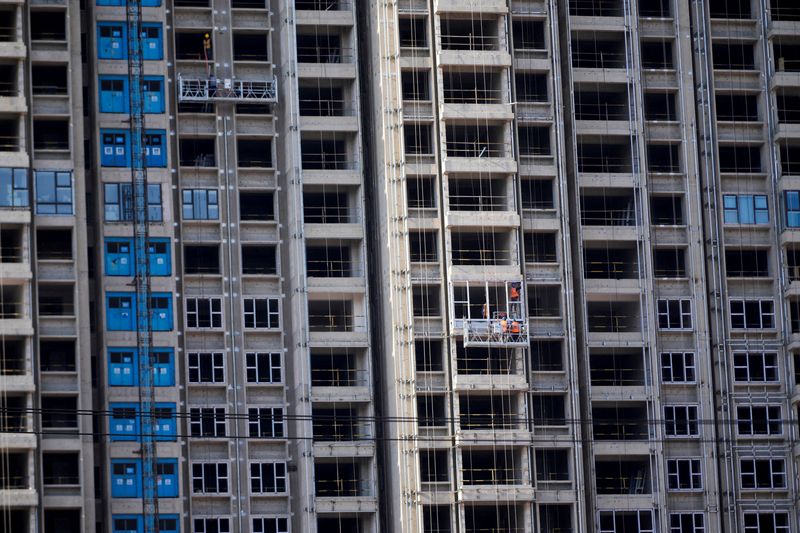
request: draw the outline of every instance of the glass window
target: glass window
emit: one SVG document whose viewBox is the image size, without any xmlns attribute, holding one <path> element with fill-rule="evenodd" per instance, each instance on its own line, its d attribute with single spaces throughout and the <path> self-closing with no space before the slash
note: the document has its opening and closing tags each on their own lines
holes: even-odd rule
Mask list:
<svg viewBox="0 0 800 533">
<path fill-rule="evenodd" d="M 0 168 L 0 207 L 29 207 L 28 184 L 28 170 L 23 168 Z"/>
<path fill-rule="evenodd" d="M 73 215 L 72 171 L 35 171 L 36 201 L 36 213 L 44 215 Z"/>
<path fill-rule="evenodd" d="M 768 204 L 766 195 L 757 195 L 746 194 L 742 195 L 723 195 L 723 208 L 724 222 L 727 224 L 765 224 L 769 223 L 769 219 Z"/>
<path fill-rule="evenodd" d="M 182 192 L 182 215 L 185 220 L 215 220 L 219 219 L 218 191 L 213 189 L 184 189 Z"/>
<path fill-rule="evenodd" d="M 785 194 L 786 216 L 786 225 L 790 228 L 796 228 L 800 227 L 800 191 L 786 191 Z"/>
<path fill-rule="evenodd" d="M 112 184 L 106 183 L 104 186 L 104 216 L 106 222 L 129 222 L 133 220 L 133 189 L 131 183 Z M 163 211 L 161 203 L 161 188 L 160 184 L 147 184 L 147 200 L 149 221 L 154 222 L 161 222 L 163 219 Z"/>
</svg>

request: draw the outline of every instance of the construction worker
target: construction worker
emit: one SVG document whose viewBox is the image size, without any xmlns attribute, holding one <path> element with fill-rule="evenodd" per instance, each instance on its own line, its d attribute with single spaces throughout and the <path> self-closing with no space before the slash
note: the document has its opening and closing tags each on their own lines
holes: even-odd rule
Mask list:
<svg viewBox="0 0 800 533">
<path fill-rule="evenodd" d="M 482 305 L 482 317 L 487 320 L 490 316 L 490 308 L 488 302 Z"/>
<path fill-rule="evenodd" d="M 520 292 L 521 286 L 520 284 L 515 282 L 510 285 L 509 296 L 511 301 L 519 301 L 521 296 Z"/>
<path fill-rule="evenodd" d="M 521 325 L 519 321 L 514 318 L 511 322 L 510 328 L 511 340 L 518 340 L 520 336 L 521 332 Z"/>
<path fill-rule="evenodd" d="M 209 33 L 205 33 L 203 36 L 203 53 L 206 66 L 206 70 L 209 76 L 211 72 L 209 64 L 209 57 L 211 53 L 212 46 L 212 42 Z"/>
</svg>

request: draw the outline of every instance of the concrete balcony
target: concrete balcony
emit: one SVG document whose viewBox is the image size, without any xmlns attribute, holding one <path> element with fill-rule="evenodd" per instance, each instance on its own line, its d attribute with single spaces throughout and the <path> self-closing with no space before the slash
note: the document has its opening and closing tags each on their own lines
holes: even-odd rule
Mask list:
<svg viewBox="0 0 800 533">
<path fill-rule="evenodd" d="M 474 502 L 492 502 L 497 501 L 514 502 L 518 501 L 522 502 L 532 500 L 534 496 L 534 490 L 532 486 L 521 485 L 463 485 L 459 491 L 461 501 Z"/>
<path fill-rule="evenodd" d="M 12 507 L 34 507 L 38 506 L 39 500 L 37 490 L 30 488 L 25 488 L 15 489 L 4 489 L 0 490 L 0 499 L 5 502 Z"/>
<path fill-rule="evenodd" d="M 326 27 L 330 26 L 337 27 L 352 27 L 354 23 L 353 11 L 341 10 L 310 11 L 312 10 L 297 10 L 295 14 L 295 24 L 300 25 L 321 26 Z"/>
<path fill-rule="evenodd" d="M 438 54 L 439 65 L 445 67 L 451 66 L 458 67 L 490 67 L 494 68 L 507 67 L 511 66 L 511 56 L 508 52 L 499 50 L 485 51 L 457 50 L 441 50 Z"/>
<path fill-rule="evenodd" d="M 366 497 L 316 497 L 314 502 L 316 513 L 373 513 L 377 512 L 377 498 L 365 496 Z"/>
<path fill-rule="evenodd" d="M 437 0 L 434 4 L 434 9 L 437 14 L 446 13 L 465 13 L 500 14 L 504 14 L 508 12 L 507 3 L 502 0 Z"/>
<path fill-rule="evenodd" d="M 375 452 L 375 446 L 372 442 L 364 441 L 354 441 L 350 442 L 315 442 L 313 446 L 314 452 L 314 456 L 320 458 L 369 458 L 374 456 Z"/>
</svg>

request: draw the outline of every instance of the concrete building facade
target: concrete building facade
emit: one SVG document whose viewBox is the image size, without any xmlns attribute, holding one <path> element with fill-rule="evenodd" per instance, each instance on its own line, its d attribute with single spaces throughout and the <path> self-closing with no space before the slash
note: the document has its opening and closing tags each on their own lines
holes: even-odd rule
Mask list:
<svg viewBox="0 0 800 533">
<path fill-rule="evenodd" d="M 131 38 L 142 42 L 151 346 L 148 364 L 154 386 L 158 529 L 161 533 L 522 533 L 611 533 L 800 532 L 797 426 L 800 378 L 800 11 L 791 0 L 523 0 L 141 0 L 141 36 L 129 36 L 126 0 L 12 0 L 0 2 L 0 482 L 2 531 L 35 533 L 147 533 L 136 303 L 130 54 Z"/>
</svg>

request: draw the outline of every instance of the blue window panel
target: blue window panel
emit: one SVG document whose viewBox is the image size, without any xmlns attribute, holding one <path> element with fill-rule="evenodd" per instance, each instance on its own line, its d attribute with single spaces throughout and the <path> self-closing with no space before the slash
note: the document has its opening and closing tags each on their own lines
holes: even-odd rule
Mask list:
<svg viewBox="0 0 800 533">
<path fill-rule="evenodd" d="M 176 440 L 177 434 L 177 423 L 175 411 L 175 404 L 171 403 L 157 403 L 155 406 L 156 417 L 155 438 L 159 441 L 172 441 Z"/>
<path fill-rule="evenodd" d="M 126 29 L 124 23 L 98 23 L 98 59 L 127 59 Z"/>
<path fill-rule="evenodd" d="M 110 386 L 135 386 L 138 382 L 137 377 L 138 373 L 136 355 L 136 350 L 132 348 L 111 348 L 109 351 L 108 382 Z"/>
<path fill-rule="evenodd" d="M 137 515 L 112 515 L 112 533 L 142 533 L 142 517 Z"/>
<path fill-rule="evenodd" d="M 755 220 L 755 224 L 765 224 L 769 223 L 769 213 L 768 208 L 767 199 L 766 195 L 756 195 L 754 198 Z"/>
<path fill-rule="evenodd" d="M 738 222 L 738 215 L 737 196 L 733 195 L 724 195 L 723 200 L 724 222 L 734 224 Z"/>
<path fill-rule="evenodd" d="M 739 195 L 739 224 L 755 224 L 755 214 L 753 200 L 753 195 Z"/>
<path fill-rule="evenodd" d="M 125 167 L 130 165 L 128 132 L 121 130 L 101 130 L 101 165 L 105 167 Z"/>
<path fill-rule="evenodd" d="M 165 132 L 161 131 L 149 131 L 144 134 L 145 160 L 145 164 L 149 167 L 166 167 L 167 159 L 165 145 Z"/>
<path fill-rule="evenodd" d="M 159 497 L 166 498 L 177 498 L 179 495 L 178 460 L 159 460 L 156 465 L 157 475 L 157 493 Z M 158 529 L 162 533 L 166 531 L 177 531 L 177 529 L 166 529 L 162 527 Z"/>
<path fill-rule="evenodd" d="M 99 86 L 100 96 L 99 100 L 100 112 L 107 113 L 127 113 L 129 101 L 128 86 L 128 81 L 126 77 L 122 76 L 100 76 L 99 81 Z"/>
<path fill-rule="evenodd" d="M 133 250 L 132 239 L 120 238 L 105 238 L 105 274 L 109 276 L 133 276 L 135 267 L 133 257 Z"/>
<path fill-rule="evenodd" d="M 161 24 L 157 23 L 144 23 L 142 26 L 142 36 L 143 60 L 159 60 L 163 59 L 162 30 Z"/>
<path fill-rule="evenodd" d="M 97 0 L 95 5 L 102 6 L 125 6 L 127 1 L 123 0 Z M 144 7 L 159 7 L 161 4 L 161 0 L 142 0 L 140 4 Z"/>
<path fill-rule="evenodd" d="M 133 331 L 135 326 L 135 306 L 134 295 L 131 293 L 108 293 L 106 296 L 106 309 L 107 331 Z"/>
<path fill-rule="evenodd" d="M 158 114 L 165 112 L 164 87 L 164 77 L 145 77 L 143 85 L 144 91 L 144 109 L 145 113 Z"/>
<path fill-rule="evenodd" d="M 788 228 L 796 228 L 800 227 L 800 191 L 786 191 L 785 194 L 786 216 L 786 223 Z"/>
<path fill-rule="evenodd" d="M 174 386 L 175 382 L 174 359 L 174 353 L 172 349 L 166 348 L 153 348 L 152 353 L 154 361 L 153 365 L 154 381 L 154 386 Z"/>
<path fill-rule="evenodd" d="M 171 331 L 173 328 L 173 314 L 172 295 L 169 293 L 151 293 L 151 327 L 153 331 Z"/>
<path fill-rule="evenodd" d="M 140 486 L 141 476 L 139 473 L 139 460 L 126 459 L 111 460 L 111 495 L 115 498 L 135 498 L 141 493 Z"/>
<path fill-rule="evenodd" d="M 112 403 L 108 405 L 110 410 L 109 423 L 109 433 L 112 441 L 134 441 L 139 439 L 139 418 L 137 414 L 138 404 L 132 403 Z"/>
<path fill-rule="evenodd" d="M 160 239 L 153 238 L 149 240 L 148 248 L 149 268 L 151 276 L 169 276 L 171 273 L 171 249 L 169 238 Z"/>
</svg>

